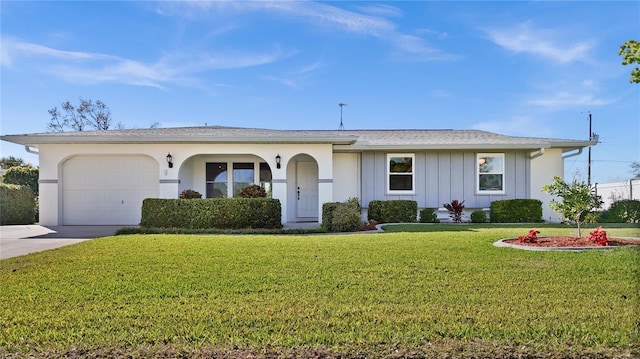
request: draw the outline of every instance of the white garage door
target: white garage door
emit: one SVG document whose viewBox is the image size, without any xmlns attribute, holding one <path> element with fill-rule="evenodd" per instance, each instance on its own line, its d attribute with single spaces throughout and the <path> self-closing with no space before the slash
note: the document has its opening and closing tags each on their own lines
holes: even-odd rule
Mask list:
<svg viewBox="0 0 640 359">
<path fill-rule="evenodd" d="M 66 161 L 63 166 L 63 225 L 138 225 L 140 221 L 142 200 L 146 198 L 158 197 L 159 177 L 159 164 L 148 156 L 77 156 Z"/>
</svg>

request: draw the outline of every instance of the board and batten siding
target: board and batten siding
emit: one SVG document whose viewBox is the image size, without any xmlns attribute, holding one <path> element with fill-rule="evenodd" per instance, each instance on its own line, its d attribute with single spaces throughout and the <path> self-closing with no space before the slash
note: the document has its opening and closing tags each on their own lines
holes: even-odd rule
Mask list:
<svg viewBox="0 0 640 359">
<path fill-rule="evenodd" d="M 387 156 L 388 152 L 362 152 L 362 205 L 366 208 L 371 200 L 395 200 L 400 199 L 417 201 L 419 208 L 439 208 L 455 199 L 460 201 L 464 200 L 466 208 L 488 208 L 491 202 L 497 200 L 523 198 L 530 198 L 530 160 L 526 151 L 497 152 L 461 151 L 424 151 L 415 153 L 414 173 L 415 177 L 415 195 L 401 195 L 389 194 L 387 190 Z M 505 193 L 498 195 L 477 194 L 476 187 L 477 176 L 476 169 L 476 153 L 505 153 L 505 168 L 504 179 Z"/>
</svg>

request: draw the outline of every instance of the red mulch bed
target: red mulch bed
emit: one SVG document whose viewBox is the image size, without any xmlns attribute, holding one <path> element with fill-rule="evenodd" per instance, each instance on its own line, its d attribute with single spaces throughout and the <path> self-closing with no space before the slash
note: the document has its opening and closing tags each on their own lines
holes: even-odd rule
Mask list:
<svg viewBox="0 0 640 359">
<path fill-rule="evenodd" d="M 586 237 L 558 236 L 552 236 L 548 237 L 538 237 L 537 243 L 521 243 L 516 239 L 503 240 L 506 243 L 517 245 L 536 247 L 598 247 L 598 243 L 591 241 Z M 625 239 L 619 238 L 608 238 L 609 246 L 640 245 L 640 240 Z"/>
</svg>

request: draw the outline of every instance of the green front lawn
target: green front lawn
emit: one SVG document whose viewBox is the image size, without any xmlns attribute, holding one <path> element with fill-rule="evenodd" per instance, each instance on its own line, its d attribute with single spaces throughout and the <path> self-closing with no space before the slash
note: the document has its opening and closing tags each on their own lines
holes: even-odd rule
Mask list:
<svg viewBox="0 0 640 359">
<path fill-rule="evenodd" d="M 639 249 L 622 248 L 604 251 L 572 252 L 536 252 L 493 247 L 494 240 L 525 234 L 529 227 L 454 226 L 430 225 L 429 232 L 337 235 L 285 236 L 261 235 L 134 235 L 102 238 L 59 249 L 0 261 L 0 356 L 26 352 L 40 356 L 80 353 L 108 356 L 157 356 L 158 352 L 189 355 L 230 353 L 236 356 L 286 355 L 293 357 L 327 354 L 348 356 L 483 356 L 528 355 L 575 357 L 586 355 L 623 356 L 637 350 L 639 332 L 638 311 Z M 609 229 L 610 236 L 640 236 L 639 228 Z M 555 233 L 573 230 L 555 226 Z"/>
</svg>

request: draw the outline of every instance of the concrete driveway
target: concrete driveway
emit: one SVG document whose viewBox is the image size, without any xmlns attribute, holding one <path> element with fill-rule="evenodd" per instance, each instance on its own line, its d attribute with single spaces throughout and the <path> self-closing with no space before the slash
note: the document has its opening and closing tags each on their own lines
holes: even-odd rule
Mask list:
<svg viewBox="0 0 640 359">
<path fill-rule="evenodd" d="M 46 227 L 38 225 L 13 225 L 9 226 L 0 226 L 0 259 L 15 257 L 27 254 L 56 248 L 100 237 L 112 235 L 123 226 L 66 226 Z"/>
</svg>

